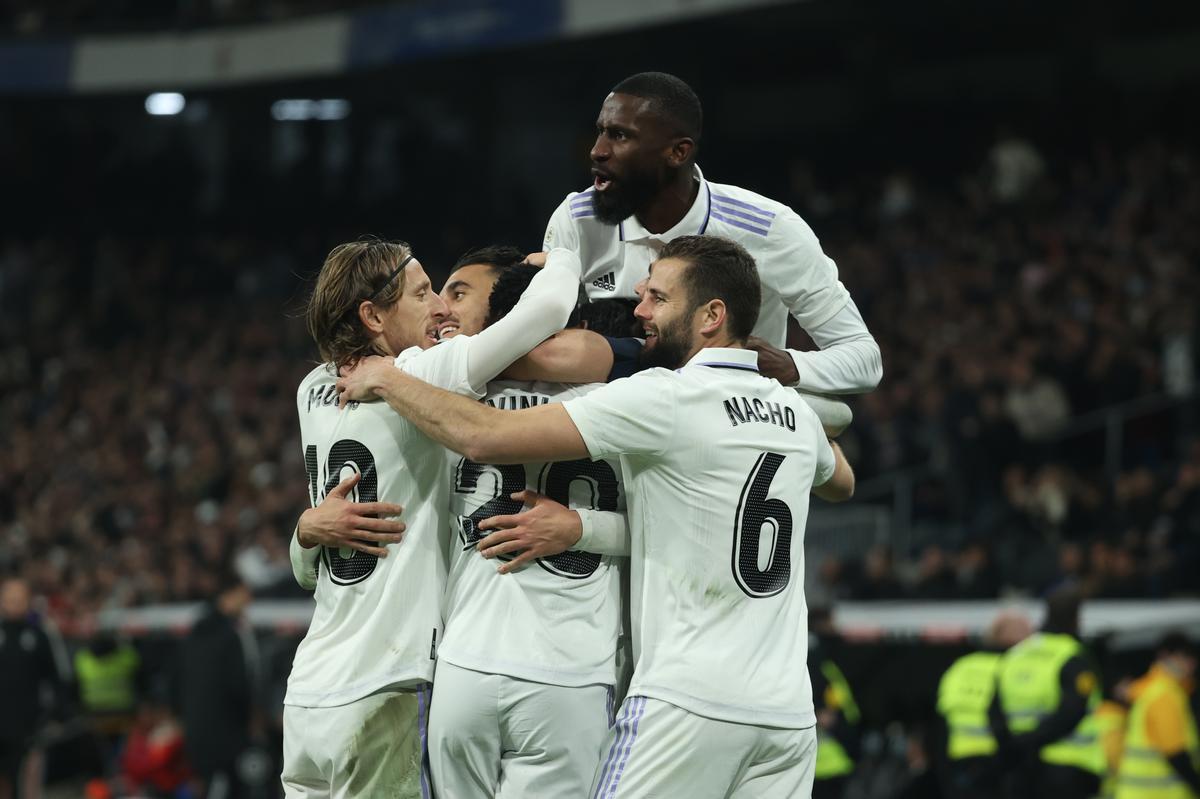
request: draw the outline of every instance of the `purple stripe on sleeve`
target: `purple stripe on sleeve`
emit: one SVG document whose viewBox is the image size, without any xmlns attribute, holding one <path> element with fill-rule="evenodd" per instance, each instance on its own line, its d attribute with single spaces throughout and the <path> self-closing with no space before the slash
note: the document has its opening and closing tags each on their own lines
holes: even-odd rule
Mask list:
<svg viewBox="0 0 1200 799">
<path fill-rule="evenodd" d="M 736 217 L 746 220 L 751 223 L 770 228 L 771 220 L 750 214 L 731 207 L 726 207 L 718 206 L 717 210 L 721 213 L 727 216 Z"/>
<path fill-rule="evenodd" d="M 586 210 L 571 211 L 571 217 L 577 219 L 586 217 L 590 217 L 594 216 L 594 211 L 590 209 Z M 765 230 L 764 233 L 765 236 Z"/>
<path fill-rule="evenodd" d="M 719 204 L 736 206 L 766 217 L 772 219 L 776 216 L 775 212 L 757 207 L 745 202 L 721 195 L 713 195 L 713 200 Z"/>
<path fill-rule="evenodd" d="M 613 774 L 611 786 L 603 796 L 607 797 L 615 796 L 621 778 L 630 758 L 633 745 L 637 737 L 640 721 L 645 712 L 647 697 L 636 697 L 639 701 L 632 719 L 632 727 L 631 732 L 626 741 L 623 754 L 617 768 Z"/>
<path fill-rule="evenodd" d="M 750 224 L 732 217 L 728 217 L 719 212 L 714 208 L 711 214 L 711 217 L 731 225 L 765 237 L 769 231 L 765 228 Z"/>
<path fill-rule="evenodd" d="M 637 697 L 627 698 L 622 705 L 620 715 L 615 725 L 616 733 L 602 767 L 595 792 L 592 799 L 600 799 L 614 767 L 624 739 L 629 729 L 625 723 L 627 718 L 632 714 Z"/>
</svg>

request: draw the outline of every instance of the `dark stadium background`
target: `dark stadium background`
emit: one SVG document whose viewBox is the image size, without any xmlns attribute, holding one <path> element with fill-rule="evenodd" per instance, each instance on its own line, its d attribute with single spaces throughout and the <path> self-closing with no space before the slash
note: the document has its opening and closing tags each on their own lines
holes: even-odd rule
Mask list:
<svg viewBox="0 0 1200 799">
<path fill-rule="evenodd" d="M 857 420 L 843 441 L 860 483 L 850 506 L 814 509 L 807 548 L 810 602 L 833 607 L 840 634 L 830 644 L 864 710 L 865 747 L 851 797 L 930 796 L 928 731 L 938 677 L 1005 602 L 1037 613 L 1047 592 L 1068 584 L 1086 594 L 1085 633 L 1107 683 L 1144 671 L 1153 641 L 1170 627 L 1200 627 L 1200 445 L 1196 386 L 1200 337 L 1200 6 L 1179 3 L 883 2 L 719 3 L 711 14 L 683 2 L 664 3 L 661 16 L 609 32 L 560 36 L 544 2 L 517 3 L 529 31 L 470 46 L 407 48 L 404 26 L 380 23 L 374 44 L 394 46 L 397 62 L 284 81 L 264 79 L 184 89 L 187 106 L 179 116 L 148 116 L 146 94 L 179 86 L 80 90 L 63 78 L 62 55 L 82 35 L 189 33 L 247 25 L 283 25 L 316 13 L 369 14 L 420 6 L 305 2 L 41 3 L 4 0 L 0 4 L 0 454 L 0 569 L 31 581 L 40 617 L 74 654 L 100 629 L 114 629 L 140 652 L 142 695 L 169 706 L 179 700 L 178 655 L 193 603 L 211 598 L 219 571 L 232 562 L 255 589 L 264 796 L 276 795 L 281 690 L 303 623 L 303 595 L 291 586 L 285 544 L 306 496 L 292 393 L 315 356 L 298 317 L 307 283 L 332 245 L 367 233 L 410 241 L 437 285 L 464 249 L 498 241 L 538 250 L 547 217 L 566 193 L 588 184 L 586 155 L 599 102 L 618 79 L 646 68 L 670 71 L 692 83 L 705 104 L 701 164 L 708 178 L 748 187 L 793 206 L 816 230 L 882 347 L 885 377 L 876 393 L 853 401 Z M 93 758 L 70 687 L 46 736 L 48 796 L 78 796 Z M 1013 197 L 997 198 L 996 148 L 1014 145 L 1043 166 Z M 337 121 L 275 121 L 271 104 L 284 98 L 345 99 L 349 114 Z M 1037 431 L 1020 428 L 1017 405 L 1045 422 Z"/>
</svg>

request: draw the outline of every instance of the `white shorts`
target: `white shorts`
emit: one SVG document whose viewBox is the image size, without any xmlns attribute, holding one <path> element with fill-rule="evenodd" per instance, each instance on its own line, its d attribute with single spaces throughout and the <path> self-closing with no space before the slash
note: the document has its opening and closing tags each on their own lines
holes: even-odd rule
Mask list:
<svg viewBox="0 0 1200 799">
<path fill-rule="evenodd" d="M 416 691 L 383 691 L 343 706 L 324 708 L 308 708 L 288 705 L 283 709 L 284 760 L 281 778 L 286 799 L 350 799 L 354 797 L 385 797 L 391 799 L 431 799 L 426 752 L 426 730 L 431 688 L 426 686 Z"/>
<path fill-rule="evenodd" d="M 435 789 L 439 799 L 532 799 L 585 796 L 613 716 L 612 689 L 607 686 L 562 687 L 464 669 L 439 660 L 435 680 L 429 736 L 429 752 Z"/>
<path fill-rule="evenodd" d="M 589 795 L 594 799 L 621 797 L 641 799 L 663 799 L 725 797 L 740 799 L 806 799 L 811 796 L 816 755 L 816 728 L 792 729 L 765 727 L 716 720 L 700 716 L 663 701 L 636 695 L 627 698 L 605 745 L 605 756 L 595 775 Z"/>
</svg>

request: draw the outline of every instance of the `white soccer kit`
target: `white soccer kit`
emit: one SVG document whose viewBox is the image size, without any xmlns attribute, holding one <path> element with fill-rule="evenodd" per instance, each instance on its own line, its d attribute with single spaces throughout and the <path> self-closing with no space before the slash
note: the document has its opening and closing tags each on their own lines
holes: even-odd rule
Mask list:
<svg viewBox="0 0 1200 799">
<path fill-rule="evenodd" d="M 631 607 L 634 673 L 623 711 L 640 697 L 657 700 L 706 719 L 787 731 L 813 727 L 815 719 L 807 668 L 807 611 L 803 587 L 804 563 L 803 541 L 811 488 L 830 479 L 836 461 L 816 416 L 795 392 L 757 374 L 757 353 L 739 349 L 704 349 L 680 370 L 651 369 L 564 404 L 593 457 L 619 457 L 626 485 L 631 546 Z M 645 718 L 611 740 L 608 756 L 597 775 L 598 796 L 643 796 L 654 775 L 639 775 L 637 791 L 627 792 L 618 776 L 655 761 L 656 732 Z M 810 765 L 796 760 L 793 771 L 798 780 Z M 729 773 L 727 786 L 737 790 L 738 773 Z"/>
<path fill-rule="evenodd" d="M 537 561 L 510 575 L 497 574 L 498 561 L 484 559 L 474 547 L 487 533 L 476 526 L 490 516 L 520 513 L 523 504 L 510 496 L 528 487 L 572 508 L 618 512 L 626 507 L 616 461 L 590 460 L 484 466 L 457 455 L 451 459 L 450 568 L 444 607 L 446 633 L 440 652 L 430 731 L 431 764 L 438 790 L 458 799 L 503 796 L 578 796 L 587 792 L 611 718 L 612 687 L 616 681 L 616 654 L 621 623 L 620 583 L 617 557 L 573 550 Z M 489 384 L 485 403 L 503 409 L 521 409 L 583 396 L 600 386 L 498 381 Z"/>
<path fill-rule="evenodd" d="M 381 402 L 351 404 L 344 411 L 337 408 L 334 370 L 325 364 L 311 371 L 298 388 L 297 400 L 311 502 L 315 505 L 344 478 L 356 472 L 362 475 L 350 499 L 363 502 L 382 501 L 403 505 L 406 531 L 401 543 L 388 545 L 388 558 L 379 559 L 350 549 L 301 548 L 293 535 L 291 550 L 294 570 L 301 585 L 315 586 L 316 605 L 308 633 L 296 651 L 284 701 L 285 706 L 328 709 L 348 706 L 382 690 L 414 690 L 432 680 L 442 625 L 441 603 L 445 585 L 449 495 L 445 450 Z M 477 336 L 459 336 L 430 349 L 410 348 L 395 358 L 397 367 L 431 384 L 474 397 L 482 396 L 487 382 L 517 358 L 562 327 L 574 306 L 580 266 L 574 254 L 558 249 L 507 317 Z M 297 757 L 323 764 L 332 785 L 337 754 L 346 747 L 317 726 L 305 742 L 291 741 L 288 750 Z M 283 781 L 291 796 L 318 796 L 307 783 L 288 786 L 298 760 L 284 765 Z"/>
<path fill-rule="evenodd" d="M 755 258 L 762 287 L 762 302 L 754 334 L 780 347 L 784 346 L 789 312 L 823 350 L 819 352 L 792 352 L 800 375 L 799 388 L 822 393 L 853 393 L 875 387 L 881 373 L 879 350 L 838 275 L 836 264 L 822 251 L 819 241 L 807 223 L 788 206 L 739 187 L 707 181 L 698 166 L 693 169 L 700 188 L 691 208 L 675 226 L 660 235 L 648 232 L 633 215 L 614 226 L 597 221 L 592 203 L 595 188 L 568 195 L 549 219 L 543 248 L 564 247 L 578 252 L 583 264 L 583 285 L 591 299 L 636 297 L 635 286 L 648 275 L 648 268 L 668 242 L 686 235 L 712 235 L 734 240 Z"/>
</svg>

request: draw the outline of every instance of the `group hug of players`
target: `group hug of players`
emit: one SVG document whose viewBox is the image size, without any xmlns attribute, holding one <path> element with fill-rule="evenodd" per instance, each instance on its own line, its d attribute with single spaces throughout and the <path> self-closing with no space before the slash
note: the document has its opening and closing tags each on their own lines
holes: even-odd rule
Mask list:
<svg viewBox="0 0 1200 799">
<path fill-rule="evenodd" d="M 296 394 L 312 507 L 302 515 L 290 548 L 297 580 L 317 593 L 313 621 L 296 654 L 285 700 L 283 786 L 288 797 L 804 797 L 812 794 L 817 748 L 804 591 L 804 533 L 810 494 L 837 502 L 853 494 L 854 475 L 832 436 L 849 421 L 845 405 L 815 396 L 870 391 L 882 377 L 879 349 L 811 230 L 790 208 L 750 191 L 706 180 L 695 162 L 702 124 L 700 103 L 686 83 L 664 73 L 641 73 L 619 83 L 604 101 L 597 122 L 591 188 L 568 195 L 549 221 L 542 253 L 527 259 L 514 250 L 492 246 L 465 255 L 437 293 L 407 244 L 370 240 L 340 245 L 327 256 L 307 308 L 307 322 L 324 362 L 304 379 Z M 789 313 L 820 348 L 809 353 L 783 349 Z"/>
</svg>

